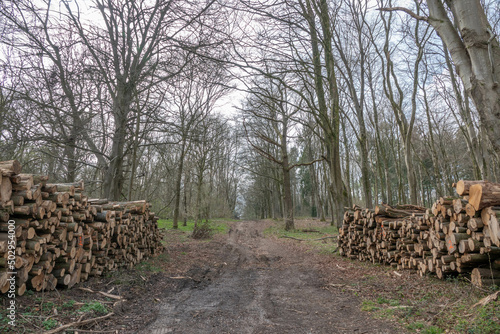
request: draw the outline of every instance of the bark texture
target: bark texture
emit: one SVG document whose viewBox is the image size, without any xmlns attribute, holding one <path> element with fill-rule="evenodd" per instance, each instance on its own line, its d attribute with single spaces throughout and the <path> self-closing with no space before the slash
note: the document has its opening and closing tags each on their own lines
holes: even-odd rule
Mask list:
<svg viewBox="0 0 500 334">
<path fill-rule="evenodd" d="M 496 153 L 500 154 L 500 133 L 498 129 L 500 125 L 500 89 L 499 85 L 500 61 L 500 50 L 498 40 L 493 34 L 480 0 L 456 0 L 452 1 L 428 0 L 429 14 L 428 22 L 433 26 L 444 42 L 449 51 L 456 69 L 468 94 L 472 97 L 478 111 L 481 122 L 485 129 Z M 453 21 L 448 15 L 446 7 L 450 9 L 454 17 Z"/>
</svg>

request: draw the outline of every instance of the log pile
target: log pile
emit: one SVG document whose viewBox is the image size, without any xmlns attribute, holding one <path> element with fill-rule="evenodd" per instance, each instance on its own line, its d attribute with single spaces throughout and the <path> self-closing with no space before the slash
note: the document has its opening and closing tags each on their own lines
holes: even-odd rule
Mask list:
<svg viewBox="0 0 500 334">
<path fill-rule="evenodd" d="M 500 286 L 500 230 L 498 220 L 500 216 L 500 184 L 495 184 L 485 181 L 459 181 L 455 186 L 460 197 L 441 198 L 429 209 L 412 206 L 403 206 L 391 207 L 387 205 L 379 205 L 373 210 L 365 209 L 355 206 L 346 210 L 342 227 L 339 232 L 339 253 L 352 259 L 392 265 L 395 269 L 415 269 L 422 276 L 432 272 L 440 278 L 455 274 L 470 275 L 472 283 L 481 287 L 495 284 Z"/>
<path fill-rule="evenodd" d="M 48 183 L 48 176 L 21 174 L 21 166 L 15 161 L 0 162 L 1 181 L 0 186 L 0 266 L 4 269 L 0 275 L 0 291 L 5 294 L 11 286 L 7 280 L 10 276 L 7 272 L 16 272 L 16 293 L 22 296 L 27 289 L 40 290 L 52 290 L 59 286 L 69 288 L 91 276 L 95 276 L 122 267 L 130 268 L 142 259 L 162 252 L 161 235 L 157 226 L 157 218 L 149 209 L 149 204 L 144 201 L 113 203 L 106 200 L 90 200 L 84 195 L 84 182 L 60 184 Z M 10 240 L 15 240 L 15 248 L 11 247 L 11 255 L 9 259 L 8 245 Z"/>
</svg>

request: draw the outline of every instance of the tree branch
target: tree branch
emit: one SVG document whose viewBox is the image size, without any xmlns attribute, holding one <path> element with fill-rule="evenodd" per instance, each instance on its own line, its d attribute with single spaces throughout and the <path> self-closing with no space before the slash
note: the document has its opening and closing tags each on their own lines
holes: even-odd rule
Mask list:
<svg viewBox="0 0 500 334">
<path fill-rule="evenodd" d="M 422 16 L 418 15 L 412 11 L 406 8 L 402 7 L 392 7 L 388 8 L 386 7 L 382 7 L 384 8 L 379 8 L 376 10 L 388 12 L 397 11 L 402 11 L 406 13 L 412 17 L 418 20 L 426 21 L 426 23 L 429 19 L 429 17 Z"/>
<path fill-rule="evenodd" d="M 89 319 L 83 321 L 79 320 L 80 321 L 70 323 L 59 327 L 49 331 L 44 332 L 44 334 L 52 334 L 57 333 L 65 329 L 72 327 L 76 327 L 90 323 L 96 321 L 102 320 L 110 317 L 114 315 L 113 311 L 110 313 L 101 317 Z"/>
<path fill-rule="evenodd" d="M 289 169 L 290 170 L 296 167 L 304 166 L 308 166 L 321 161 L 326 160 L 325 157 L 320 157 L 322 158 L 316 159 L 315 160 L 305 163 L 297 163 L 290 166 Z"/>
<path fill-rule="evenodd" d="M 329 236 L 320 238 L 312 239 L 302 239 L 289 236 L 284 235 L 280 237 L 283 238 L 287 238 L 299 241 L 318 241 L 333 238 L 337 238 L 337 236 Z"/>
</svg>

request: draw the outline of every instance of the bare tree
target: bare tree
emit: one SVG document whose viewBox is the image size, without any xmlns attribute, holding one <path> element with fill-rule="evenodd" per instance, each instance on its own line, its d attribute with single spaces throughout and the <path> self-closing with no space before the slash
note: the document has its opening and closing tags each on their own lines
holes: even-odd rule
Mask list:
<svg viewBox="0 0 500 334">
<path fill-rule="evenodd" d="M 431 0 L 427 1 L 429 13 L 426 17 L 403 7 L 383 8 L 381 10 L 402 10 L 418 20 L 426 21 L 434 28 L 450 52 L 454 64 L 467 92 L 472 98 L 475 104 L 482 122 L 496 153 L 500 154 L 500 134 L 497 130 L 500 125 L 500 116 L 498 112 L 500 105 L 499 69 L 500 65 L 500 47 L 496 33 L 492 29 L 480 0 L 458 0 L 454 1 Z"/>
<path fill-rule="evenodd" d="M 294 229 L 294 207 L 292 190 L 291 171 L 294 167 L 309 165 L 319 160 L 310 161 L 301 163 L 293 163 L 290 158 L 290 151 L 289 147 L 291 138 L 297 125 L 293 118 L 301 111 L 301 103 L 293 103 L 294 95 L 279 81 L 265 79 L 261 81 L 254 81 L 255 86 L 250 88 L 250 96 L 246 104 L 242 110 L 245 119 L 247 138 L 252 148 L 261 155 L 279 166 L 281 171 L 283 195 L 283 208 L 285 224 L 285 229 L 290 230 Z"/>
<path fill-rule="evenodd" d="M 178 168 L 174 192 L 175 196 L 174 212 L 173 217 L 173 227 L 177 229 L 180 210 L 180 203 L 182 179 L 184 162 L 187 152 L 191 149 L 193 133 L 213 111 L 214 105 L 222 96 L 228 92 L 228 88 L 224 85 L 227 80 L 224 79 L 225 75 L 225 69 L 218 64 L 200 62 L 189 66 L 173 85 L 171 108 L 175 115 L 174 120 L 176 121 L 166 131 L 174 131 L 178 136 L 180 145 L 179 149 Z"/>
</svg>

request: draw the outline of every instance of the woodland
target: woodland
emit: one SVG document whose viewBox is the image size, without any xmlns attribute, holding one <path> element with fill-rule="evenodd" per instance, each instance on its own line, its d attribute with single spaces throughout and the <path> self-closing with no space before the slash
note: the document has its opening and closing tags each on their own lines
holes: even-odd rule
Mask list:
<svg viewBox="0 0 500 334">
<path fill-rule="evenodd" d="M 294 217 L 315 217 L 341 225 L 344 208 L 357 204 L 371 209 L 379 203 L 403 203 L 429 207 L 438 197 L 454 194 L 452 184 L 461 179 L 499 181 L 500 151 L 500 2 L 493 0 L 212 0 L 86 0 L 7 0 L 0 3 L 0 161 L 16 159 L 23 165 L 23 172 L 48 175 L 52 182 L 75 182 L 84 179 L 88 196 L 116 201 L 147 200 L 158 216 L 172 219 L 175 227 L 189 220 L 201 221 L 216 218 L 265 218 L 284 219 L 287 229 L 294 228 Z"/>
</svg>

